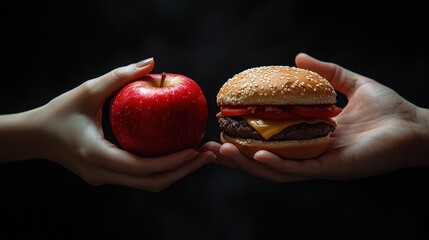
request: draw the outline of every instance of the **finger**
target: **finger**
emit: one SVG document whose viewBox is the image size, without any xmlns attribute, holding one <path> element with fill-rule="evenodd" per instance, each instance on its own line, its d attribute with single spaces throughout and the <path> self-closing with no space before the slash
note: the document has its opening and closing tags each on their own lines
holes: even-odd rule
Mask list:
<svg viewBox="0 0 429 240">
<path fill-rule="evenodd" d="M 217 155 L 220 155 L 219 150 L 221 146 L 221 144 L 214 141 L 209 141 L 201 146 L 198 150 L 200 152 L 207 151 L 211 151 Z"/>
<path fill-rule="evenodd" d="M 206 164 L 214 160 L 217 157 L 211 152 L 207 151 L 200 154 L 195 158 L 183 165 L 177 168 L 162 172 L 150 174 L 150 175 L 142 177 L 138 177 L 133 175 L 129 175 L 109 169 L 95 168 L 91 175 L 89 182 L 95 185 L 104 184 L 113 184 L 126 186 L 134 188 L 142 189 L 154 192 L 158 192 L 164 189 L 170 185 L 200 168 Z"/>
<path fill-rule="evenodd" d="M 169 171 L 156 174 L 150 176 L 147 180 L 151 182 L 161 182 L 161 188 L 158 187 L 159 191 L 160 190 L 166 187 L 188 175 L 192 173 L 203 166 L 209 163 L 214 161 L 216 159 L 216 155 L 212 151 L 207 151 L 199 154 L 197 157 L 178 168 Z M 158 190 L 156 186 L 154 190 Z"/>
<path fill-rule="evenodd" d="M 323 168 L 320 161 L 316 159 L 309 159 L 293 160 L 283 159 L 272 153 L 264 150 L 256 152 L 254 156 L 255 160 L 265 165 L 282 173 L 287 174 L 294 174 L 304 176 L 308 178 L 313 178 L 319 175 Z"/>
<path fill-rule="evenodd" d="M 237 169 L 241 169 L 240 165 L 233 159 L 229 157 L 229 153 L 228 149 L 229 147 L 234 148 L 236 148 L 232 145 L 227 143 L 226 145 L 224 144 L 221 145 L 218 151 L 219 151 L 220 156 L 217 158 L 216 162 L 226 167 L 231 168 Z M 233 154 L 232 156 L 234 156 Z M 232 146 L 229 146 L 230 145 Z"/>
<path fill-rule="evenodd" d="M 223 158 L 225 157 L 221 154 L 220 154 L 219 150 L 221 146 L 221 144 L 214 141 L 210 141 L 206 143 L 198 149 L 199 152 L 208 151 L 212 151 L 217 157 L 215 162 L 218 163 L 219 163 L 219 160 L 222 161 L 221 158 Z"/>
<path fill-rule="evenodd" d="M 198 156 L 199 154 L 195 149 L 189 149 L 159 157 L 143 158 L 121 149 L 106 140 L 105 139 L 101 146 L 91 148 L 93 152 L 89 158 L 93 165 L 97 165 L 109 169 L 129 175 L 140 176 L 144 176 L 148 174 L 175 169 Z"/>
<path fill-rule="evenodd" d="M 303 177 L 295 174 L 283 174 L 259 162 L 249 158 L 245 156 L 232 144 L 227 143 L 222 145 L 220 149 L 220 153 L 226 157 L 234 161 L 239 168 L 255 176 L 277 182 L 283 182 L 298 181 L 307 179 Z"/>
<path fill-rule="evenodd" d="M 215 161 L 214 162 L 222 165 L 229 168 L 238 168 L 238 165 L 232 160 L 227 157 L 226 157 L 220 153 L 221 144 L 216 142 L 209 142 L 205 144 L 204 144 L 200 151 L 203 150 L 209 150 L 213 152 L 217 157 Z"/>
<path fill-rule="evenodd" d="M 226 157 L 220 153 L 221 144 L 214 141 L 212 141 L 205 143 L 199 150 L 200 152 L 205 151 L 212 151 L 217 157 L 215 161 L 214 162 L 222 165 L 229 168 L 237 168 L 238 166 L 230 159 Z"/>
<path fill-rule="evenodd" d="M 92 97 L 96 97 L 99 101 L 103 101 L 112 95 L 122 87 L 130 82 L 138 79 L 149 73 L 154 67 L 154 62 L 153 58 L 149 58 L 136 63 L 130 65 L 117 68 L 97 78 L 90 80 L 85 83 L 91 93 Z"/>
<path fill-rule="evenodd" d="M 321 61 L 314 58 L 304 53 L 300 53 L 296 56 L 295 60 L 297 67 L 308 69 L 312 71 L 316 72 L 329 81 L 335 89 L 349 97 L 354 93 L 358 85 L 360 79 L 359 75 L 347 70 L 336 64 L 328 62 Z"/>
</svg>

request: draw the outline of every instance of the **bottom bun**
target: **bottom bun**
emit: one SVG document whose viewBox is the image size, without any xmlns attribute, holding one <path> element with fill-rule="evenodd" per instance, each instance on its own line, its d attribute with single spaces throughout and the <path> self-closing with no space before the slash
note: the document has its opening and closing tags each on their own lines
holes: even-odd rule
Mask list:
<svg viewBox="0 0 429 240">
<path fill-rule="evenodd" d="M 236 146 L 242 153 L 248 157 L 252 158 L 257 151 L 261 150 L 265 150 L 273 153 L 283 158 L 288 159 L 304 159 L 313 158 L 319 156 L 325 152 L 329 146 L 330 141 L 329 134 L 325 137 L 313 139 L 305 140 L 272 141 L 265 141 L 250 139 L 237 138 L 229 136 L 223 132 L 220 135 L 220 139 L 222 143 L 230 143 Z"/>
</svg>

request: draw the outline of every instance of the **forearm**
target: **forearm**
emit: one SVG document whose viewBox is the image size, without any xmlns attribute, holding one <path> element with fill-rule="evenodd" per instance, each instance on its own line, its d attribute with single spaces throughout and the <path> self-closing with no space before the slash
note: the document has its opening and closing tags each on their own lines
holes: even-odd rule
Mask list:
<svg viewBox="0 0 429 240">
<path fill-rule="evenodd" d="M 0 115 L 0 162 L 6 162 L 30 159 L 39 158 L 43 158 L 44 156 L 43 149 L 45 148 L 43 138 L 41 138 L 41 131 L 38 127 L 37 120 L 38 122 L 37 114 L 38 108 L 30 111 L 14 114 Z"/>
</svg>

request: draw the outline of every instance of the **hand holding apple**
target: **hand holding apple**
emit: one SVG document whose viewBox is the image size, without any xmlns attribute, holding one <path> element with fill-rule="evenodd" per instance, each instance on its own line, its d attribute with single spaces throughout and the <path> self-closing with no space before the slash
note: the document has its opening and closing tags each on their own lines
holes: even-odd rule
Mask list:
<svg viewBox="0 0 429 240">
<path fill-rule="evenodd" d="M 113 97 L 110 108 L 110 121 L 113 132 L 118 141 L 123 148 L 128 151 L 138 155 L 147 157 L 160 156 L 179 151 L 184 149 L 197 147 L 200 143 L 204 135 L 208 116 L 208 109 L 205 96 L 198 84 L 190 78 L 184 75 L 169 73 L 161 74 L 148 74 L 140 79 L 130 83 L 124 87 Z"/>
<path fill-rule="evenodd" d="M 19 113 L 0 116 L 0 148 L 1 152 L 0 161 L 17 161 L 27 159 L 49 159 L 65 167 L 92 185 L 115 184 L 153 191 L 159 191 L 165 188 L 208 163 L 212 162 L 216 157 L 213 152 L 189 149 L 153 158 L 140 157 L 122 149 L 105 138 L 102 126 L 102 109 L 106 100 L 127 84 L 140 79 L 148 74 L 154 66 L 153 58 L 149 58 L 142 61 L 114 69 L 103 75 L 87 81 L 53 99 L 43 106 Z"/>
</svg>

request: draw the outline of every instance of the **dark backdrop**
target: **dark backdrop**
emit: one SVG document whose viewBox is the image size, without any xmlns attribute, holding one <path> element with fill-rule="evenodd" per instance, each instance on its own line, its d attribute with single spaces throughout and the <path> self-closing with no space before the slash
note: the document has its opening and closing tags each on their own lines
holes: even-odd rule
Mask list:
<svg viewBox="0 0 429 240">
<path fill-rule="evenodd" d="M 300 52 L 306 52 L 320 59 L 334 62 L 387 85 L 418 106 L 429 107 L 427 94 L 428 82 L 428 15 L 423 5 L 409 1 L 377 6 L 361 1 L 343 3 L 269 0 L 265 1 L 99 1 L 47 1 L 43 3 L 15 1 L 1 7 L 1 57 L 0 114 L 27 110 L 44 104 L 51 99 L 89 79 L 99 76 L 113 69 L 151 56 L 155 57 L 156 65 L 153 72 L 175 72 L 187 75 L 199 83 L 207 97 L 210 117 L 204 141 L 218 140 L 219 132 L 215 116 L 217 112 L 215 97 L 222 83 L 236 73 L 250 67 L 265 65 L 294 65 L 294 56 Z M 385 238 L 397 236 L 408 239 L 424 239 L 429 237 L 429 171 L 425 169 L 405 169 L 378 176 L 344 182 L 324 180 L 316 180 L 294 183 L 275 183 L 254 177 L 246 173 L 211 164 L 206 166 L 159 193 L 152 193 L 120 186 L 91 187 L 65 168 L 45 160 L 33 160 L 0 165 L 0 216 L 4 223 L 0 225 L 0 239 L 47 239 L 120 237 L 125 239 L 265 239 L 276 236 L 285 239 L 293 236 L 353 239 L 371 237 Z M 108 125 L 105 120 L 106 137 L 115 142 Z M 339 95 L 340 106 L 346 103 L 344 97 Z"/>
</svg>

